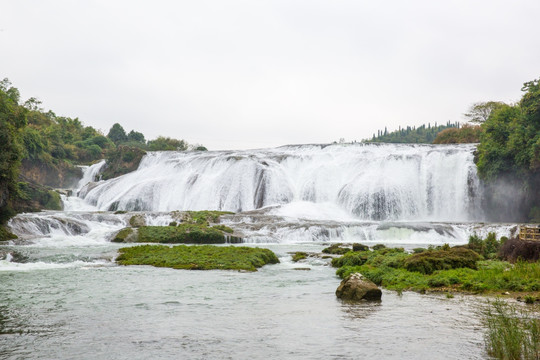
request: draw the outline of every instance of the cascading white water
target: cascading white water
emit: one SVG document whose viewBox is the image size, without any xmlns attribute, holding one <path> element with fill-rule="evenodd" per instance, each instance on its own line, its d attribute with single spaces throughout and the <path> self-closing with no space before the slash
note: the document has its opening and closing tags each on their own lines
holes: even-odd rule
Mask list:
<svg viewBox="0 0 540 360">
<path fill-rule="evenodd" d="M 327 207 L 335 207 L 357 219 L 368 220 L 466 221 L 483 219 L 480 209 L 480 188 L 473 159 L 475 145 L 348 144 L 327 146 L 315 145 L 289 146 L 271 149 L 243 151 L 189 152 L 152 152 L 144 157 L 137 171 L 97 184 L 80 192 L 85 201 L 101 210 L 133 210 L 156 211 L 217 209 L 237 212 L 251 210 L 278 204 L 288 204 L 302 213 L 303 204 L 315 204 L 322 212 Z"/>
</svg>

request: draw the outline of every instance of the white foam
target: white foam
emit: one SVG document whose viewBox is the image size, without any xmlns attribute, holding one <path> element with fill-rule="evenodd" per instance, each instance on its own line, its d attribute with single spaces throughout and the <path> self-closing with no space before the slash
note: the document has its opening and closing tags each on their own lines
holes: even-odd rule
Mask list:
<svg viewBox="0 0 540 360">
<path fill-rule="evenodd" d="M 74 268 L 100 267 L 113 265 L 111 263 L 104 260 L 98 260 L 94 262 L 90 262 L 78 261 L 67 263 L 60 263 L 38 262 L 20 263 L 12 262 L 5 260 L 0 260 L 0 271 L 19 271 L 23 272 L 43 270 Z"/>
</svg>

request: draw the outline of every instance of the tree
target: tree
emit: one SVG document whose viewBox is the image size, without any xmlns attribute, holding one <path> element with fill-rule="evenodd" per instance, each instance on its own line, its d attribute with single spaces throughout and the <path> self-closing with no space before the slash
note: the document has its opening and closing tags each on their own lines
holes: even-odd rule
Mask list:
<svg viewBox="0 0 540 360">
<path fill-rule="evenodd" d="M 117 144 L 127 141 L 128 139 L 124 129 L 119 123 L 115 123 L 111 128 L 107 136 L 110 140 Z"/>
<path fill-rule="evenodd" d="M 27 110 L 18 104 L 18 96 L 13 96 L 19 94 L 18 90 L 12 87 L 8 79 L 4 79 L 0 84 L 0 224 L 4 223 L 12 214 L 10 207 L 10 202 L 14 197 L 17 190 L 17 180 L 21 158 L 23 154 L 23 148 L 21 144 L 21 131 L 27 124 L 26 116 Z"/>
<path fill-rule="evenodd" d="M 489 117 L 492 112 L 505 105 L 505 103 L 501 102 L 491 101 L 486 102 L 482 102 L 474 103 L 464 115 L 468 120 L 469 122 L 481 124 L 488 120 Z"/>
<path fill-rule="evenodd" d="M 184 151 L 188 149 L 188 144 L 183 140 L 179 140 L 167 137 L 160 136 L 154 140 L 148 141 L 148 150 L 153 151 Z"/>
<path fill-rule="evenodd" d="M 515 209 L 516 212 L 521 212 L 526 215 L 536 213 L 536 209 L 540 209 L 540 152 L 540 88 L 539 79 L 524 84 L 522 89 L 525 93 L 519 103 L 512 105 L 503 104 L 495 108 L 490 114 L 487 120 L 481 125 L 483 130 L 477 152 L 477 166 L 480 177 L 489 184 L 495 184 L 503 182 L 512 184 L 513 188 L 519 189 L 511 192 L 514 198 L 517 198 L 516 191 L 521 192 L 521 199 Z M 493 192 L 499 191 L 499 197 L 510 191 L 508 186 L 500 190 L 493 186 Z"/>
<path fill-rule="evenodd" d="M 144 135 L 142 133 L 132 130 L 128 133 L 127 138 L 127 140 L 137 142 L 144 143 L 146 142 L 145 139 Z"/>
</svg>

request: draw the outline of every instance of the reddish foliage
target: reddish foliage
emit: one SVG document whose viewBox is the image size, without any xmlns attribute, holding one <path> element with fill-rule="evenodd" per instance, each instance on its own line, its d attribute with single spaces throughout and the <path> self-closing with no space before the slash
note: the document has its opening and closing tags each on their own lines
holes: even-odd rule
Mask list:
<svg viewBox="0 0 540 360">
<path fill-rule="evenodd" d="M 520 240 L 516 238 L 512 238 L 505 242 L 500 249 L 498 255 L 502 259 L 513 263 L 520 259 L 526 261 L 538 261 L 540 257 L 540 241 L 530 241 Z"/>
</svg>

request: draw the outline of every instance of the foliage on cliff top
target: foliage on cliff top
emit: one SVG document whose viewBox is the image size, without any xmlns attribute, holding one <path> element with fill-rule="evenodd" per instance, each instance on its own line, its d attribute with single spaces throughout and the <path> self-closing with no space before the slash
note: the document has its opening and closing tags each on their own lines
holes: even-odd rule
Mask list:
<svg viewBox="0 0 540 360">
<path fill-rule="evenodd" d="M 447 144 L 470 143 L 478 143 L 480 140 L 481 131 L 481 126 L 478 125 L 474 126 L 466 124 L 458 128 L 449 128 L 439 132 L 433 142 L 433 144 Z"/>
<path fill-rule="evenodd" d="M 222 247 L 207 245 L 193 246 L 179 245 L 171 247 L 160 245 L 144 245 L 119 249 L 120 254 L 116 260 L 119 265 L 150 265 L 158 267 L 168 267 L 176 269 L 201 270 L 209 270 L 213 269 L 230 270 L 257 271 L 257 268 L 261 267 L 267 264 L 274 264 L 280 262 L 273 252 L 267 249 L 246 247 Z"/>
</svg>

